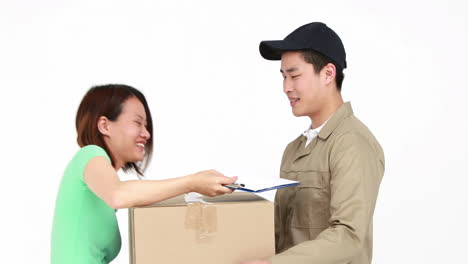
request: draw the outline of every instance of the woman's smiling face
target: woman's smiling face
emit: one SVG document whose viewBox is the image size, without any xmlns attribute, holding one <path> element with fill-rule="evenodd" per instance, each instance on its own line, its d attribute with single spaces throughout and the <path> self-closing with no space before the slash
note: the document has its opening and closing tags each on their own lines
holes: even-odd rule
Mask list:
<svg viewBox="0 0 468 264">
<path fill-rule="evenodd" d="M 116 168 L 121 168 L 127 163 L 140 161 L 144 160 L 146 147 L 145 146 L 147 141 L 151 136 L 147 129 L 147 120 L 144 106 L 136 97 L 132 96 L 125 101 L 122 106 L 122 112 L 115 121 L 107 120 L 107 132 L 104 136 L 107 145 L 114 157 Z"/>
</svg>

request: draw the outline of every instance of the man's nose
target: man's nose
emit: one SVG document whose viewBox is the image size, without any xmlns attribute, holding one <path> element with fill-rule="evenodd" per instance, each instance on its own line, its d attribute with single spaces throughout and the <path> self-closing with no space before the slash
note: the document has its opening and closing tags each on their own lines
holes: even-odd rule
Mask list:
<svg viewBox="0 0 468 264">
<path fill-rule="evenodd" d="M 293 90 L 293 86 L 291 81 L 290 81 L 286 78 L 283 83 L 283 89 L 284 93 L 287 93 L 292 91 Z"/>
</svg>

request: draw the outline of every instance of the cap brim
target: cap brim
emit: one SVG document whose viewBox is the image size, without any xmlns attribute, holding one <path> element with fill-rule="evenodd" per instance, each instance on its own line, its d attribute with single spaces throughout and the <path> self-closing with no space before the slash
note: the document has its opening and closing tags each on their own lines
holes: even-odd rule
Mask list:
<svg viewBox="0 0 468 264">
<path fill-rule="evenodd" d="M 259 46 L 259 50 L 261 55 L 264 59 L 271 60 L 281 60 L 282 53 L 286 51 L 302 50 L 304 48 L 290 41 L 284 40 L 273 40 L 269 41 L 262 41 Z"/>
</svg>

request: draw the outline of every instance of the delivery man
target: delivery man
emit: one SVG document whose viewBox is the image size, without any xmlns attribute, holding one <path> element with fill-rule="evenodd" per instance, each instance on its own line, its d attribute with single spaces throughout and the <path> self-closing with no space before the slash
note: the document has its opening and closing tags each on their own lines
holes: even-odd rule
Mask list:
<svg viewBox="0 0 468 264">
<path fill-rule="evenodd" d="M 372 259 L 372 231 L 373 215 L 379 188 L 384 172 L 384 153 L 379 143 L 370 131 L 354 114 L 350 102 L 344 103 L 341 94 L 341 89 L 344 76 L 343 71 L 347 66 L 345 49 L 339 36 L 324 23 L 314 22 L 302 26 L 296 29 L 283 40 L 260 42 L 260 53 L 266 60 L 281 60 L 281 73 L 283 77 L 283 89 L 295 116 L 308 116 L 311 121 L 310 127 L 287 146 L 282 159 L 280 173 L 282 178 L 300 181 L 300 186 L 278 189 L 275 199 L 275 225 L 276 255 L 267 260 L 252 261 L 247 263 L 300 264 L 370 264 Z"/>
</svg>

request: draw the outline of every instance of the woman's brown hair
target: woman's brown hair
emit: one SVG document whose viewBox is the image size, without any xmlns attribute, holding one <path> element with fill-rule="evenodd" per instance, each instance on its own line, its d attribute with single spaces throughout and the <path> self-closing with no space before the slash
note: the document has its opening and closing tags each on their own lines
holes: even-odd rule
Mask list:
<svg viewBox="0 0 468 264">
<path fill-rule="evenodd" d="M 104 139 L 97 126 L 100 117 L 105 116 L 108 120 L 113 121 L 117 120 L 122 111 L 123 103 L 131 97 L 135 97 L 143 104 L 145 111 L 147 120 L 147 130 L 152 136 L 153 129 L 151 113 L 144 95 L 136 89 L 130 86 L 119 84 L 111 84 L 107 85 L 95 86 L 88 90 L 81 102 L 77 112 L 76 118 L 77 140 L 79 146 L 82 147 L 89 145 L 97 145 L 104 149 L 110 157 L 113 167 L 115 159 L 105 143 Z M 139 176 L 143 176 L 143 173 L 150 161 L 153 149 L 153 137 L 150 137 L 145 144 L 145 155 L 144 160 L 140 163 L 130 162 L 126 163 L 122 169 L 125 171 L 132 170 L 136 172 Z"/>
</svg>

